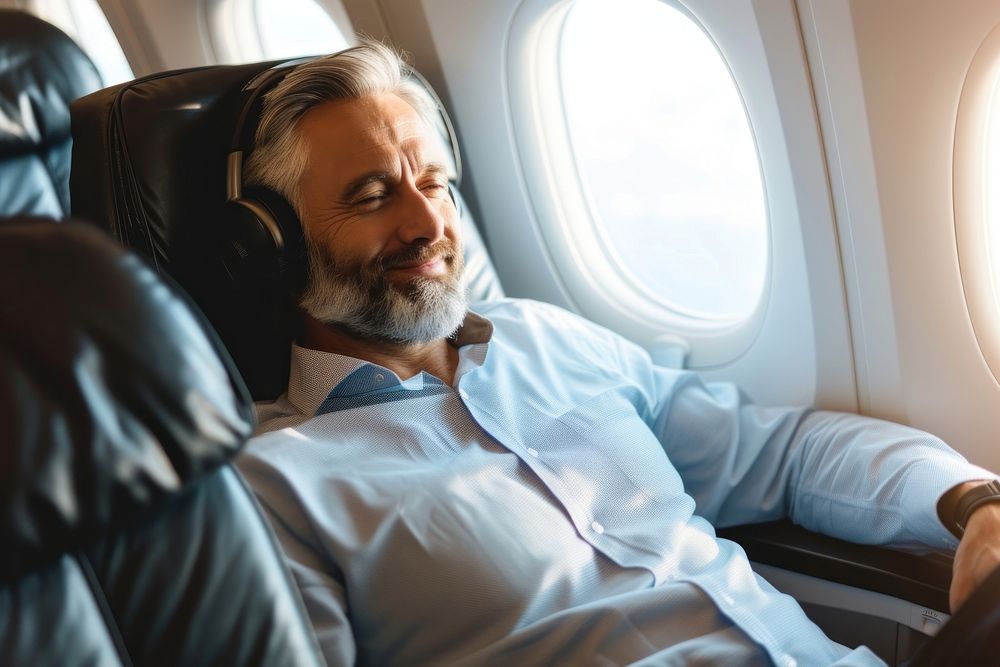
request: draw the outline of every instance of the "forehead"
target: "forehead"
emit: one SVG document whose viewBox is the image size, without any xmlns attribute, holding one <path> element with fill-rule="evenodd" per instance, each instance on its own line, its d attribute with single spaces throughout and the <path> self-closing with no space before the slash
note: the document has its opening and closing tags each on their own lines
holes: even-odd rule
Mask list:
<svg viewBox="0 0 1000 667">
<path fill-rule="evenodd" d="M 299 131 L 309 155 L 309 163 L 316 166 L 333 160 L 346 166 L 364 166 L 368 163 L 377 162 L 402 150 L 408 153 L 416 153 L 421 162 L 442 160 L 442 148 L 434 136 L 433 131 L 409 103 L 395 94 L 388 93 L 357 99 L 336 100 L 322 103 L 309 110 L 299 122 Z"/>
</svg>

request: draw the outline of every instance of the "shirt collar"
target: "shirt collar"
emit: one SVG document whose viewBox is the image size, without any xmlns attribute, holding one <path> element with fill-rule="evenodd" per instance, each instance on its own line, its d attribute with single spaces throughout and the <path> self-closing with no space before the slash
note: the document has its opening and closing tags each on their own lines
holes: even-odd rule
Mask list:
<svg viewBox="0 0 1000 667">
<path fill-rule="evenodd" d="M 448 340 L 455 348 L 460 348 L 466 345 L 487 343 L 491 340 L 494 328 L 492 322 L 487 318 L 469 310 L 466 314 L 462 324 Z"/>
<path fill-rule="evenodd" d="M 306 348 L 293 342 L 291 352 L 291 359 L 289 381 L 287 395 L 288 400 L 301 414 L 310 415 L 315 414 L 332 389 L 361 367 L 374 364 L 348 356 Z M 469 345 L 479 345 L 489 343 L 493 333 L 493 324 L 487 318 L 468 310 L 461 326 L 447 341 L 457 349 Z"/>
<path fill-rule="evenodd" d="M 313 415 L 325 399 L 332 388 L 367 362 L 348 356 L 301 347 L 298 343 L 293 343 L 291 353 L 291 362 L 287 398 L 300 414 Z"/>
</svg>

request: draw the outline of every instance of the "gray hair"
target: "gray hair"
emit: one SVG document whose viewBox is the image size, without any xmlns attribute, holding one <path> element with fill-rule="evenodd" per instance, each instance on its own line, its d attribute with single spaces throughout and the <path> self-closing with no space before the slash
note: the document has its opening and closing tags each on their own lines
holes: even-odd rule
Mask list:
<svg viewBox="0 0 1000 667">
<path fill-rule="evenodd" d="M 298 184 L 307 164 L 308 155 L 297 124 L 309 110 L 325 102 L 343 99 L 356 99 L 387 93 L 395 94 L 409 104 L 429 127 L 434 127 L 438 105 L 425 90 L 410 78 L 411 70 L 404 57 L 391 47 L 375 41 L 363 40 L 359 45 L 297 66 L 273 89 L 264 96 L 261 117 L 255 135 L 254 147 L 245 165 L 244 182 L 248 185 L 262 185 L 282 195 L 301 216 L 301 200 Z"/>
</svg>

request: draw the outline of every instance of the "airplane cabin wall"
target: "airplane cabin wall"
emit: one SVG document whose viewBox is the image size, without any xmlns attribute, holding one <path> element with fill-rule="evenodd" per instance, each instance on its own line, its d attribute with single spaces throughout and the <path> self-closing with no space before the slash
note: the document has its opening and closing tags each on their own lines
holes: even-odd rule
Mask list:
<svg viewBox="0 0 1000 667">
<path fill-rule="evenodd" d="M 958 105 L 966 72 L 984 37 L 1000 23 L 1000 5 L 992 0 L 730 0 L 677 0 L 707 30 L 726 57 L 742 89 L 763 159 L 775 263 L 759 328 L 743 352 L 723 362 L 694 364 L 709 379 L 733 379 L 762 403 L 810 403 L 902 421 L 938 434 L 979 464 L 999 471 L 1000 386 L 983 358 L 966 308 L 956 242 L 952 170 Z M 463 190 L 477 213 L 508 293 L 557 303 L 621 331 L 647 347 L 655 347 L 655 338 L 634 315 L 599 308 L 559 264 L 539 217 L 548 215 L 520 124 L 524 117 L 515 68 L 528 61 L 522 52 L 530 11 L 543 11 L 560 0 L 342 0 L 319 0 L 335 18 L 344 10 L 356 31 L 390 40 L 411 53 L 415 64 L 438 89 L 454 117 L 467 164 Z M 215 0 L 99 0 L 137 76 L 163 69 L 211 64 L 220 60 L 206 21 Z M 0 6 L 27 7 L 29 0 L 0 0 Z"/>
<path fill-rule="evenodd" d="M 961 93 L 969 66 L 985 37 L 1000 23 L 1000 5 L 990 0 L 961 0 L 945 3 L 928 0 L 887 0 L 828 3 L 824 0 L 800 0 L 799 7 L 819 104 L 845 265 L 861 408 L 866 413 L 911 424 L 941 436 L 970 459 L 993 470 L 1000 470 L 1000 386 L 983 358 L 967 309 L 957 248 L 953 176 L 956 123 Z"/>
<path fill-rule="evenodd" d="M 801 251 L 808 269 L 810 322 L 805 327 L 795 311 L 772 319 L 746 354 L 730 363 L 701 370 L 708 378 L 735 379 L 761 402 L 812 401 L 823 407 L 847 409 L 907 423 L 939 435 L 978 464 L 1000 470 L 998 385 L 979 350 L 965 303 L 956 249 L 952 173 L 956 113 L 965 73 L 982 39 L 1000 22 L 1000 6 L 988 0 L 844 2 L 805 0 L 792 4 L 770 0 L 752 2 L 752 20 L 769 50 L 769 65 L 795 181 L 792 195 L 778 202 L 768 193 L 773 217 L 794 212 L 802 227 Z M 470 195 L 478 202 L 500 274 L 512 294 L 551 301 L 589 315 L 561 279 L 537 225 L 524 225 L 522 220 L 535 215 L 508 112 L 510 90 L 503 90 L 502 79 L 510 75 L 504 58 L 518 9 L 532 0 L 469 5 L 449 0 L 378 2 L 386 35 L 414 54 L 417 65 L 428 70 L 452 107 L 475 184 Z M 821 143 L 811 151 L 809 126 L 791 108 L 804 102 L 795 84 L 796 64 L 776 43 L 790 40 L 783 15 L 789 4 L 799 24 L 803 62 Z M 709 3 L 684 3 L 709 29 L 725 32 Z M 802 361 L 802 343 L 783 330 L 788 321 L 800 334 L 812 337 L 812 360 Z M 830 239 L 838 247 L 839 276 L 829 270 L 821 246 Z M 740 3 L 725 6 L 735 22 Z M 828 209 L 836 213 L 826 230 Z"/>
</svg>

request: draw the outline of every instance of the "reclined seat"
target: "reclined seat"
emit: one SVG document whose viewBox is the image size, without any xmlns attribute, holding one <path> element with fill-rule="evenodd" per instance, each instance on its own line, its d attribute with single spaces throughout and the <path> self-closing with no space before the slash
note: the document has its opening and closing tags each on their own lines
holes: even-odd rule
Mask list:
<svg viewBox="0 0 1000 667">
<path fill-rule="evenodd" d="M 98 71 L 83 51 L 66 35 L 55 27 L 25 12 L 0 8 L 0 216 L 29 215 L 61 219 L 69 214 L 69 180 L 71 145 L 69 105 L 74 99 L 98 89 L 102 84 Z"/>
<path fill-rule="evenodd" d="M 288 313 L 279 285 L 244 284 L 233 280 L 220 259 L 227 209 L 227 157 L 238 141 L 233 139 L 241 109 L 257 76 L 283 64 L 272 62 L 233 66 L 219 66 L 160 73 L 91 94 L 72 105 L 74 145 L 71 185 L 74 216 L 108 222 L 107 230 L 124 245 L 148 259 L 158 271 L 177 280 L 205 312 L 233 356 L 255 400 L 274 399 L 287 387 L 289 345 L 295 333 L 295 316 Z M 442 110 L 437 133 L 452 161 L 447 165 L 463 228 L 469 293 L 473 300 L 500 297 L 503 293 L 474 222 L 459 193 L 461 165 L 452 126 Z"/>
<path fill-rule="evenodd" d="M 77 102 L 73 107 L 74 169 L 71 187 L 76 214 L 111 223 L 109 231 L 124 244 L 150 259 L 160 271 L 174 276 L 196 299 L 221 334 L 257 400 L 273 399 L 287 386 L 289 344 L 294 333 L 274 295 L 239 290 L 226 275 L 219 257 L 219 229 L 226 212 L 226 157 L 235 143 L 232 138 L 245 95 L 243 86 L 277 63 L 260 63 L 163 73 L 96 93 Z M 920 641 L 919 630 L 930 634 L 946 617 L 950 562 L 949 558 L 921 557 L 876 548 L 856 546 L 812 534 L 780 521 L 774 525 L 743 527 L 718 532 L 742 544 L 752 559 L 769 570 L 766 576 L 789 572 L 778 588 L 798 576 L 810 583 L 798 587 L 805 601 L 821 602 L 837 596 L 837 605 L 871 610 L 874 615 L 861 624 L 854 613 L 847 622 L 819 623 L 838 641 L 855 644 L 884 640 L 877 649 L 890 663 L 909 655 Z M 503 294 L 467 209 L 462 215 L 473 299 L 491 298 Z M 450 125 L 442 115 L 441 135 L 455 157 L 453 181 L 460 182 L 460 162 Z"/>
<path fill-rule="evenodd" d="M 0 283 L 19 287 L 5 292 L 0 310 L 0 642 L 0 665 L 323 665 L 297 590 L 283 564 L 276 544 L 249 491 L 227 462 L 253 428 L 249 396 L 218 344 L 181 297 L 162 283 L 137 257 L 126 252 L 89 225 L 20 219 L 0 224 Z"/>
</svg>

